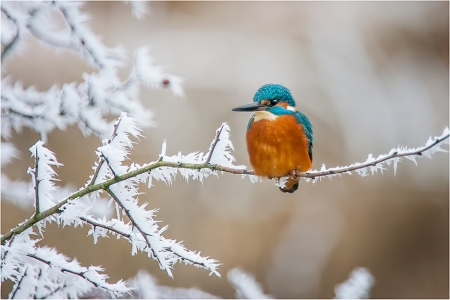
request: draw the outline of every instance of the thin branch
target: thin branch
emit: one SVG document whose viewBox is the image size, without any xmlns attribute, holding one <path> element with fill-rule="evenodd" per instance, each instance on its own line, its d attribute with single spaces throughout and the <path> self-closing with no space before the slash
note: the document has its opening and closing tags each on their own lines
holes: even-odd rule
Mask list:
<svg viewBox="0 0 450 300">
<path fill-rule="evenodd" d="M 376 165 L 394 158 L 400 157 L 415 156 L 413 155 L 421 156 L 423 152 L 430 149 L 445 140 L 449 138 L 449 134 L 448 134 L 440 138 L 437 138 L 433 143 L 428 146 L 419 149 L 414 151 L 407 152 L 401 153 L 395 152 L 387 156 L 374 161 L 349 167 L 347 167 L 331 170 L 314 172 L 310 172 L 300 173 L 296 175 L 299 177 L 301 177 L 314 179 L 325 176 L 338 174 L 345 173 L 372 166 L 376 166 Z"/>
<path fill-rule="evenodd" d="M 37 255 L 29 253 L 25 255 L 27 256 L 34 259 L 46 264 L 51 268 L 55 267 L 59 269 L 62 272 L 64 272 L 72 274 L 80 277 L 89 282 L 93 285 L 98 288 L 101 288 L 107 291 L 115 292 L 115 291 L 108 288 L 108 287 L 104 286 L 100 283 L 93 280 L 87 277 L 85 274 L 92 270 L 90 268 L 86 268 L 86 270 L 82 272 L 78 272 L 70 269 L 58 266 L 54 264 L 50 261 L 38 256 Z"/>
<path fill-rule="evenodd" d="M 47 295 L 40 297 L 40 299 L 46 299 L 51 296 L 52 296 L 59 291 L 64 289 L 67 288 L 67 285 L 64 281 L 64 284 L 59 286 L 54 290 L 49 292 Z"/>
<path fill-rule="evenodd" d="M 132 238 L 133 237 L 129 234 L 109 226 L 84 217 L 79 217 L 79 219 L 90 225 L 95 228 L 95 227 L 99 227 L 104 229 L 115 233 L 127 239 L 131 242 Z M 203 263 L 189 259 L 178 253 L 170 247 L 166 247 L 165 249 L 170 252 L 181 260 L 186 261 L 192 264 L 203 268 L 207 268 L 207 266 Z M 145 241 L 148 247 L 152 248 L 148 245 L 147 241 Z M 133 226 L 137 228 L 134 224 L 133 222 Z"/>
<path fill-rule="evenodd" d="M 4 7 L 2 4 L 1 10 L 11 22 L 13 22 L 17 29 L 16 34 L 13 39 L 12 39 L 8 45 L 6 45 L 1 54 L 1 58 L 2 64 L 7 55 L 15 45 L 18 41 L 20 36 L 20 28 L 18 24 L 16 19 L 13 17 L 11 15 Z"/>
<path fill-rule="evenodd" d="M 84 124 L 84 127 L 88 129 L 98 136 L 101 137 L 103 134 L 104 133 L 100 131 L 93 128 L 89 122 L 85 117 L 80 114 L 77 117 L 77 121 L 79 125 L 80 123 Z"/>
<path fill-rule="evenodd" d="M 9 115 L 9 114 L 16 115 L 23 118 L 32 120 L 35 119 L 42 119 L 47 121 L 51 123 L 50 121 L 46 120 L 45 115 L 35 114 L 28 114 L 20 112 L 17 111 L 11 108 L 2 108 L 2 117 L 5 117 Z M 2 98 L 3 98 L 5 99 L 6 98 L 2 96 Z"/>
<path fill-rule="evenodd" d="M 87 52 L 98 67 L 99 69 L 103 69 L 105 67 L 99 60 L 96 56 L 93 50 L 88 47 L 85 42 L 85 41 L 82 36 L 80 36 L 76 29 L 76 27 L 68 12 L 66 8 L 59 6 L 58 7 L 59 9 L 64 17 L 64 18 L 66 22 L 69 26 L 73 35 L 78 39 L 79 43 Z"/>
<path fill-rule="evenodd" d="M 21 278 L 15 287 L 14 291 L 13 291 L 10 293 L 11 297 L 9 298 L 14 299 L 17 292 L 20 288 L 20 284 L 21 285 L 24 278 L 26 277 L 27 273 L 28 265 L 25 265 L 25 269 L 23 274 L 22 274 Z"/>
<path fill-rule="evenodd" d="M 89 271 L 89 269 L 83 272 L 76 272 L 72 270 L 56 266 L 51 263 L 51 261 L 47 260 L 44 259 L 44 258 L 37 256 L 33 254 L 28 253 L 27 256 L 35 259 L 48 265 L 50 268 L 55 267 L 56 267 L 62 271 L 60 272 L 66 272 L 71 274 L 76 275 L 82 278 L 87 281 L 88 281 L 96 287 L 105 288 L 103 289 L 109 290 L 109 289 L 100 285 L 96 282 L 86 277 L 87 276 L 83 275 Z"/>
<path fill-rule="evenodd" d="M 206 160 L 207 163 L 209 163 L 211 159 L 216 146 L 220 139 L 220 136 L 224 127 L 223 123 L 222 125 L 216 132 L 215 138 L 211 144 L 210 149 L 208 156 Z"/>
<path fill-rule="evenodd" d="M 70 49 L 75 50 L 77 50 L 73 43 L 70 43 L 70 41 L 64 41 L 60 39 L 59 40 L 55 40 L 48 32 L 40 30 L 39 27 L 36 28 L 33 23 L 33 19 L 40 13 L 42 9 L 35 9 L 29 13 L 29 18 L 26 25 L 27 28 L 31 34 L 41 41 L 53 46 L 57 47 Z M 53 1 L 48 5 L 53 5 L 56 3 Z"/>
<path fill-rule="evenodd" d="M 35 158 L 35 167 L 34 171 L 32 171 L 34 174 L 34 179 L 35 187 L 34 185 L 35 195 L 35 213 L 36 215 L 40 213 L 39 193 L 39 186 L 40 180 L 38 179 L 39 161 L 38 151 L 38 147 L 36 147 Z"/>
<path fill-rule="evenodd" d="M 0 270 L 0 274 L 2 269 L 3 271 L 3 266 L 6 262 L 6 258 L 9 252 L 9 251 L 6 250 L 1 258 Z M 11 247 L 11 246 L 14 241 L 15 236 L 13 237 L 9 240 L 9 242 L 7 246 L 10 247 Z"/>
<path fill-rule="evenodd" d="M 123 232 L 112 227 L 95 221 L 94 220 L 83 217 L 79 217 L 79 219 L 95 228 L 95 227 L 99 227 L 115 233 L 129 240 L 131 240 L 131 235 L 127 233 Z"/>
<path fill-rule="evenodd" d="M 97 184 L 87 186 L 67 198 L 51 208 L 37 215 L 33 216 L 16 227 L 1 237 L 1 244 L 3 244 L 8 240 L 40 221 L 52 215 L 63 211 L 62 207 L 70 201 L 84 196 L 98 190 L 107 190 L 111 186 L 115 184 L 129 179 L 158 168 L 163 167 L 169 167 L 179 169 L 190 169 L 194 170 L 209 169 L 213 171 L 217 171 L 241 175 L 254 175 L 254 172 L 246 169 L 237 169 L 209 163 L 197 163 L 168 162 L 159 160 L 146 166 L 113 178 Z M 300 177 L 315 179 L 319 177 L 349 172 L 375 165 L 393 158 L 419 155 L 449 138 L 449 133 L 437 139 L 430 145 L 413 151 L 400 153 L 394 153 L 388 156 L 372 162 L 350 167 L 346 167 L 329 171 L 306 172 L 296 175 Z"/>
<path fill-rule="evenodd" d="M 135 220 L 133 216 L 131 215 L 129 211 L 124 205 L 120 199 L 108 188 L 104 189 L 115 201 L 122 209 L 126 214 L 132 223 L 135 228 L 140 232 L 149 248 L 151 251 L 154 258 L 155 258 L 159 265 L 161 269 L 165 269 L 162 263 L 162 261 L 159 257 L 157 252 L 154 249 L 151 242 L 149 241 L 148 236 L 152 236 L 152 235 L 145 232 Z"/>
<path fill-rule="evenodd" d="M 98 165 L 90 182 L 89 185 L 93 185 L 98 176 L 100 170 L 102 166 L 105 161 L 104 159 L 100 158 L 98 164 Z M 119 118 L 119 119 L 114 125 L 113 133 L 107 143 L 108 144 L 110 144 L 117 135 L 117 130 L 122 119 L 123 118 Z M 111 171 L 115 174 L 111 167 L 110 166 Z M 104 158 L 104 155 L 101 156 Z"/>
</svg>

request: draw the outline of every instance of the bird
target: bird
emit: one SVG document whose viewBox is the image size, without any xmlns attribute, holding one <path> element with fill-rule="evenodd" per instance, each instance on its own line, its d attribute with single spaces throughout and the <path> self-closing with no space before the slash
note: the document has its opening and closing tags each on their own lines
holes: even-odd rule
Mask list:
<svg viewBox="0 0 450 300">
<path fill-rule="evenodd" d="M 283 187 L 278 185 L 282 192 L 292 193 L 297 190 L 299 181 L 298 172 L 305 172 L 312 168 L 313 152 L 313 135 L 312 126 L 308 118 L 301 112 L 296 109 L 295 102 L 289 89 L 280 84 L 265 84 L 256 91 L 252 103 L 233 108 L 232 111 L 243 112 L 254 112 L 247 125 L 246 140 L 248 156 L 255 175 L 271 178 L 276 178 L 279 183 L 280 177 L 289 176 Z"/>
</svg>

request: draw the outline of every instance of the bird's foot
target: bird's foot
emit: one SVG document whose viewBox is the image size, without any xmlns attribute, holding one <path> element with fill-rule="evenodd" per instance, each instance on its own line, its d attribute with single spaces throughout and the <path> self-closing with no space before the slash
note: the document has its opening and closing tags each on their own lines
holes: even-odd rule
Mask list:
<svg viewBox="0 0 450 300">
<path fill-rule="evenodd" d="M 298 177 L 298 172 L 295 170 L 290 170 L 289 173 L 290 177 L 294 179 L 297 179 Z"/>
</svg>

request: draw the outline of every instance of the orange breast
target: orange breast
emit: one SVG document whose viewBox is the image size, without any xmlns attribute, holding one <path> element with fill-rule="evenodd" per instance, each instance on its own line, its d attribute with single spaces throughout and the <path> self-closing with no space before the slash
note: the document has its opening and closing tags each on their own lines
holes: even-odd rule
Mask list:
<svg viewBox="0 0 450 300">
<path fill-rule="evenodd" d="M 246 134 L 247 148 L 250 161 L 256 175 L 272 177 L 278 177 L 286 175 L 290 170 L 296 170 L 300 172 L 304 172 L 310 169 L 312 164 L 308 154 L 308 145 L 309 143 L 301 125 L 297 123 L 295 117 L 291 115 L 282 115 L 273 120 L 263 119 L 252 123 Z"/>
</svg>

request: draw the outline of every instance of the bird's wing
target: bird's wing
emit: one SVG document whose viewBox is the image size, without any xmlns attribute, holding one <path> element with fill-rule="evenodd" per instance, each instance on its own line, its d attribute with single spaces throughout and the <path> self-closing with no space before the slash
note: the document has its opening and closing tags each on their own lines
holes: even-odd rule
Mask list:
<svg viewBox="0 0 450 300">
<path fill-rule="evenodd" d="M 294 112 L 297 122 L 302 126 L 306 136 L 309 142 L 308 149 L 308 153 L 312 163 L 313 157 L 312 151 L 313 143 L 313 133 L 312 126 L 308 118 L 302 113 L 298 111 Z"/>
</svg>

